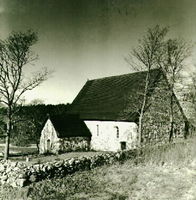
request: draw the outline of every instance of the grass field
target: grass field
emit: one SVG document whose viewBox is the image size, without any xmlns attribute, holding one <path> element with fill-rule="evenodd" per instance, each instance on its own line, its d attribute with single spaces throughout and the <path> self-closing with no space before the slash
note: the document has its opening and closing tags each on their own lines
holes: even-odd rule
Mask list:
<svg viewBox="0 0 196 200">
<path fill-rule="evenodd" d="M 21 157 L 29 155 L 37 154 L 37 150 L 36 145 L 30 145 L 26 147 L 22 147 L 11 145 L 10 146 L 10 157 L 11 159 L 15 157 L 18 157 L 19 161 L 20 159 L 19 157 L 23 158 Z M 1 143 L 0 146 L 0 160 L 3 156 L 4 150 L 4 144 Z"/>
<path fill-rule="evenodd" d="M 123 163 L 116 163 L 115 165 L 107 166 L 103 166 L 90 171 L 79 172 L 60 179 L 45 180 L 21 189 L 17 189 L 6 186 L 0 186 L 0 196 L 2 200 L 12 199 L 37 200 L 56 200 L 60 199 L 73 200 L 135 200 L 196 200 L 196 142 L 194 138 L 184 143 L 180 143 L 175 145 L 171 145 L 159 148 L 156 147 L 152 148 L 151 147 L 147 148 L 144 154 L 133 160 L 129 160 Z"/>
<path fill-rule="evenodd" d="M 24 162 L 29 165 L 37 163 L 42 163 L 56 161 L 72 158 L 84 156 L 90 156 L 103 153 L 107 153 L 105 152 L 97 152 L 93 151 L 89 152 L 70 152 L 57 155 L 39 155 L 37 151 L 36 145 L 32 145 L 25 147 L 21 147 L 10 145 L 10 160 Z M 4 144 L 0 144 L 0 159 L 4 158 L 2 152 L 4 152 Z M 26 161 L 27 156 L 29 159 L 28 164 Z"/>
</svg>

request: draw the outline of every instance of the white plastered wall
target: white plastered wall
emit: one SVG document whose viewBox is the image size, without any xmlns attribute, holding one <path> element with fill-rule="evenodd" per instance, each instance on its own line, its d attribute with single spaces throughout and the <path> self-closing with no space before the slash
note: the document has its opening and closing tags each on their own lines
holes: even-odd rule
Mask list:
<svg viewBox="0 0 196 200">
<path fill-rule="evenodd" d="M 39 150 L 41 154 L 48 152 L 51 152 L 56 153 L 52 151 L 54 151 L 58 149 L 58 147 L 56 146 L 60 145 L 60 141 L 58 137 L 57 136 L 56 132 L 52 123 L 50 119 L 49 118 L 45 124 L 44 128 L 42 130 L 40 140 L 40 145 Z M 50 140 L 50 147 L 48 150 L 48 142 L 46 141 Z"/>
<path fill-rule="evenodd" d="M 121 142 L 126 142 L 126 149 L 132 149 L 136 147 L 137 141 L 137 124 L 133 122 L 129 122 L 109 121 L 88 121 L 88 119 L 85 123 L 89 129 L 92 135 L 91 142 L 91 148 L 95 150 L 108 151 L 117 151 L 121 150 Z M 119 137 L 117 137 L 117 128 L 119 131 Z"/>
</svg>

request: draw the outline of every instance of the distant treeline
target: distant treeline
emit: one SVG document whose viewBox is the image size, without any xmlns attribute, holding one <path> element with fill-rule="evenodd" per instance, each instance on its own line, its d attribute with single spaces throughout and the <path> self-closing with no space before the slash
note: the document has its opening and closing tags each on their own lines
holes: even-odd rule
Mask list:
<svg viewBox="0 0 196 200">
<path fill-rule="evenodd" d="M 11 137 L 11 143 L 18 145 L 24 146 L 33 143 L 38 145 L 39 143 L 40 134 L 44 124 L 47 119 L 48 115 L 62 115 L 66 114 L 69 104 L 47 105 L 43 104 L 39 104 L 37 105 L 28 105 L 19 107 L 14 117 L 14 122 Z M 0 133 L 1 135 L 5 134 L 6 129 L 5 118 L 6 109 L 1 107 L 0 112 Z"/>
</svg>

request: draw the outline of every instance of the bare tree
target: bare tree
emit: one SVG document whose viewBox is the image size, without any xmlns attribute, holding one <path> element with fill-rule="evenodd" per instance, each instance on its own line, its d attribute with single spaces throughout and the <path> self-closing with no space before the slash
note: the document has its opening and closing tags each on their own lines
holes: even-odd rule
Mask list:
<svg viewBox="0 0 196 200">
<path fill-rule="evenodd" d="M 6 119 L 7 126 L 6 133 L 5 146 L 4 159 L 8 159 L 9 155 L 9 150 L 10 136 L 13 122 L 13 118 L 16 111 L 16 109 L 22 98 L 23 94 L 27 91 L 31 90 L 38 86 L 47 79 L 48 75 L 48 71 L 44 70 L 37 72 L 29 78 L 25 77 L 24 72 L 24 68 L 38 58 L 31 50 L 32 46 L 36 43 L 38 38 L 36 32 L 28 31 L 24 33 L 20 32 L 15 32 L 11 33 L 9 37 L 5 40 L 0 41 L 0 97 L 0 102 L 6 106 L 7 110 L 7 121 Z"/>
<path fill-rule="evenodd" d="M 124 59 L 126 60 L 128 64 L 130 64 L 131 68 L 135 70 L 141 71 L 143 68 L 146 72 L 147 71 L 145 79 L 145 83 L 144 90 L 142 94 L 143 95 L 142 100 L 141 107 L 138 112 L 139 112 L 139 116 L 138 133 L 139 135 L 138 144 L 140 147 L 142 140 L 142 127 L 143 117 L 147 103 L 150 83 L 150 72 L 153 68 L 157 68 L 157 57 L 160 53 L 161 48 L 164 43 L 164 39 L 168 31 L 168 29 L 166 28 L 162 28 L 158 25 L 157 24 L 154 28 L 150 28 L 148 29 L 146 34 L 142 39 L 138 41 L 139 43 L 138 47 L 132 50 L 128 56 L 128 57 Z"/>
<path fill-rule="evenodd" d="M 175 85 L 179 80 L 180 76 L 180 72 L 182 71 L 184 64 L 185 59 L 190 56 L 191 48 L 191 46 L 186 42 L 181 39 L 168 39 L 162 47 L 162 50 L 160 54 L 157 58 L 158 58 L 158 62 L 157 62 L 159 66 L 162 70 L 168 81 L 168 85 L 170 96 L 170 127 L 169 140 L 171 143 L 174 131 L 174 104 L 176 100 L 175 94 L 174 93 Z M 188 121 L 180 105 L 179 107 L 181 112 L 183 116 L 184 122 L 185 120 L 185 131 L 184 135 L 186 139 L 186 137 L 188 133 L 188 128 L 189 126 Z"/>
</svg>

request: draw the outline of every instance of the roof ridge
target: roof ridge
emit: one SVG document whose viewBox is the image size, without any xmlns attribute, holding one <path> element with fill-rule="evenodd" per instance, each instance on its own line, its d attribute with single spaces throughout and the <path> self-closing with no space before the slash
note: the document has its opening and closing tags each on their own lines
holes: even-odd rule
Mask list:
<svg viewBox="0 0 196 200">
<path fill-rule="evenodd" d="M 98 78 L 87 80 L 87 82 L 90 82 L 96 80 L 101 80 L 109 78 L 119 77 L 131 75 L 133 74 L 134 75 L 140 73 L 145 73 L 149 70 L 143 70 L 142 71 L 138 71 L 130 73 L 128 73 L 117 75 L 108 76 L 104 77 Z M 158 68 L 155 68 L 153 69 L 150 70 L 151 71 L 161 70 Z"/>
</svg>

